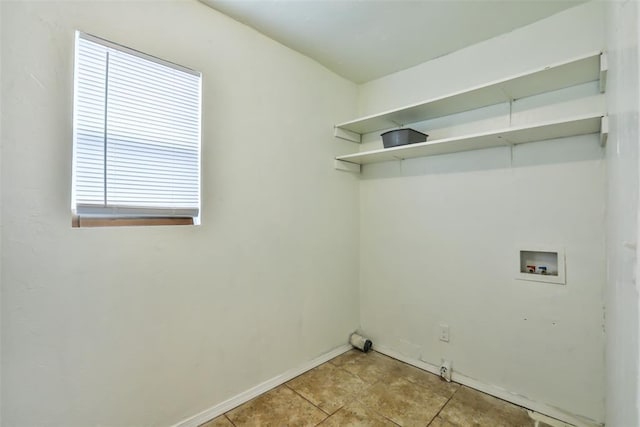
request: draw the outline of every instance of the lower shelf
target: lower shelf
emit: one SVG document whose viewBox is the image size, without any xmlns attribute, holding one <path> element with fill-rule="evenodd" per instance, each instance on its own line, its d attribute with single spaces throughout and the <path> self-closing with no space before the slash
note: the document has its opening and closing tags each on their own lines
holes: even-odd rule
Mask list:
<svg viewBox="0 0 640 427">
<path fill-rule="evenodd" d="M 607 125 L 607 117 L 600 114 L 587 115 L 568 119 L 539 123 L 532 125 L 514 127 L 488 132 L 430 141 L 397 147 L 355 153 L 336 157 L 336 160 L 362 165 L 372 163 L 452 153 L 487 148 L 512 145 L 558 138 L 596 133 L 600 132 L 602 144 L 606 143 Z"/>
</svg>

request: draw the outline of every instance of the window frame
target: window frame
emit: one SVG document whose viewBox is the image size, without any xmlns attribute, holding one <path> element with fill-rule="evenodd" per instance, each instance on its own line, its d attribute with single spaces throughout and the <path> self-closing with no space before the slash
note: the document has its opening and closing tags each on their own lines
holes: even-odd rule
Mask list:
<svg viewBox="0 0 640 427">
<path fill-rule="evenodd" d="M 72 227 L 130 226 L 135 225 L 199 225 L 202 212 L 202 73 L 192 69 L 151 55 L 76 29 L 74 40 L 73 115 L 72 132 L 73 136 L 72 181 L 72 195 L 71 199 L 72 221 Z M 163 207 L 136 207 L 109 205 L 105 202 L 104 206 L 78 203 L 76 196 L 77 174 L 78 123 L 78 88 L 80 81 L 78 76 L 80 63 L 80 43 L 81 39 L 148 61 L 197 77 L 198 81 L 197 90 L 197 121 L 197 192 L 198 209 Z M 108 86 L 105 86 L 105 96 L 109 96 Z M 107 161 L 105 157 L 105 178 L 107 173 Z M 107 137 L 105 137 L 104 147 L 106 152 Z M 82 208 L 80 214 L 77 208 Z M 105 136 L 107 131 L 105 126 Z"/>
</svg>

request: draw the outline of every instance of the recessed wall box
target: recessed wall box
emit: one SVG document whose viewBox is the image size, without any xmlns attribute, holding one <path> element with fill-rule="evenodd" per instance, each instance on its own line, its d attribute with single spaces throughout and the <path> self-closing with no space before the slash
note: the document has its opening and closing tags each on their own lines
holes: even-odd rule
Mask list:
<svg viewBox="0 0 640 427">
<path fill-rule="evenodd" d="M 565 258 L 563 250 L 546 248 L 544 249 L 534 249 L 528 248 L 519 250 L 518 263 L 518 279 L 531 281 L 560 284 L 565 284 Z"/>
</svg>

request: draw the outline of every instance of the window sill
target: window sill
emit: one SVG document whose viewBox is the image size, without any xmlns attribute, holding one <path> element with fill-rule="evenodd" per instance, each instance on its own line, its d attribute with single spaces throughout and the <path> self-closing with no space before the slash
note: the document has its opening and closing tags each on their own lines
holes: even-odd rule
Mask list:
<svg viewBox="0 0 640 427">
<path fill-rule="evenodd" d="M 72 228 L 95 227 L 107 227 L 130 226 L 156 226 L 179 225 L 193 225 L 194 223 L 193 218 L 187 217 L 153 217 L 131 218 L 103 217 L 82 217 L 74 216 L 72 219 Z"/>
</svg>

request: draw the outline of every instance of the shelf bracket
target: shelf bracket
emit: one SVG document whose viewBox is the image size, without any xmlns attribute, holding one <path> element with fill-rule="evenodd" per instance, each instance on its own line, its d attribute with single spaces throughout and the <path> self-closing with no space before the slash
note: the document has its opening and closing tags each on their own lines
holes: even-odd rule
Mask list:
<svg viewBox="0 0 640 427">
<path fill-rule="evenodd" d="M 341 139 L 354 142 L 361 143 L 361 135 L 357 133 L 343 129 L 338 127 L 334 127 L 334 136 Z"/>
<path fill-rule="evenodd" d="M 608 116 L 603 116 L 601 119 L 600 141 L 600 143 L 602 147 L 606 146 L 606 144 L 608 139 L 609 129 L 609 125 Z"/>
<path fill-rule="evenodd" d="M 349 162 L 341 160 L 335 159 L 334 162 L 334 166 L 336 170 L 338 170 L 355 173 L 360 173 L 361 171 L 361 165 L 356 163 Z"/>
<path fill-rule="evenodd" d="M 599 87 L 600 93 L 604 93 L 606 90 L 607 81 L 608 63 L 607 52 L 602 52 L 600 56 L 600 66 L 599 83 Z"/>
</svg>

